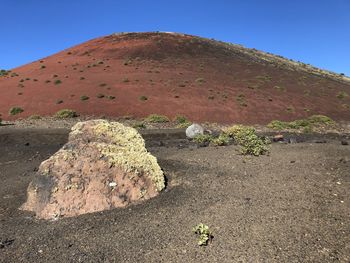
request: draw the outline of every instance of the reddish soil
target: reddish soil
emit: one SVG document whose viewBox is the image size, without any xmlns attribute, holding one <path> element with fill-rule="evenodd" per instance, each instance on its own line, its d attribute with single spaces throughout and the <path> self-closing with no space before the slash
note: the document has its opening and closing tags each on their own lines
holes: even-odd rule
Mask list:
<svg viewBox="0 0 350 263">
<path fill-rule="evenodd" d="M 301 68 L 291 67 L 284 63 L 267 61 L 257 55 L 250 55 L 240 47 L 211 40 L 187 35 L 164 33 L 130 33 L 119 35 L 112 35 L 95 39 L 26 65 L 13 69 L 8 76 L 0 77 L 0 89 L 2 100 L 0 106 L 1 118 L 7 120 L 27 117 L 33 114 L 52 115 L 60 109 L 67 108 L 75 110 L 81 115 L 110 116 L 116 117 L 130 115 L 140 118 L 152 113 L 164 114 L 171 117 L 181 113 L 194 121 L 206 121 L 222 123 L 240 122 L 249 124 L 254 123 L 264 124 L 274 119 L 290 120 L 316 114 L 328 115 L 336 120 L 350 120 L 350 97 L 338 98 L 339 91 L 350 94 L 350 83 L 339 79 L 309 73 Z M 9 109 L 15 106 L 23 108 L 24 112 L 14 116 L 9 116 Z M 82 95 L 89 96 L 88 100 L 80 100 Z M 148 100 L 139 99 L 144 95 Z M 116 97 L 111 99 L 106 96 Z"/>
</svg>

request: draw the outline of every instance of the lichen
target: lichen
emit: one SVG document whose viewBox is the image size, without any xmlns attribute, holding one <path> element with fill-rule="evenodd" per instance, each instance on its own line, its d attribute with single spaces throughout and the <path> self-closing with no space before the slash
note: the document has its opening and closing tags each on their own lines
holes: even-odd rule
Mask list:
<svg viewBox="0 0 350 263">
<path fill-rule="evenodd" d="M 136 129 L 129 127 L 127 127 L 117 122 L 110 122 L 103 120 L 96 120 L 90 128 L 90 129 L 94 134 L 93 135 L 97 137 L 108 137 L 108 142 L 99 142 L 101 141 L 90 142 L 91 146 L 95 147 L 100 151 L 102 155 L 107 157 L 109 163 L 113 166 L 117 166 L 121 168 L 126 172 L 130 172 L 139 175 L 144 174 L 150 177 L 155 186 L 158 191 L 164 189 L 165 185 L 163 172 L 157 162 L 157 158 L 150 154 L 145 147 L 145 143 L 143 139 Z M 83 133 L 84 125 L 78 122 L 72 129 L 71 135 Z"/>
</svg>

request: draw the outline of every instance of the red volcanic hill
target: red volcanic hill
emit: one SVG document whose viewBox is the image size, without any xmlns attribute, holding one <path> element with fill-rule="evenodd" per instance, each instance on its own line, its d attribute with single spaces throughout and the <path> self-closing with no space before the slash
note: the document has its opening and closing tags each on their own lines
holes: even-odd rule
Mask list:
<svg viewBox="0 0 350 263">
<path fill-rule="evenodd" d="M 324 71 L 305 64 L 288 60 L 284 58 L 244 47 L 188 35 L 171 33 L 125 33 L 111 35 L 95 39 L 26 65 L 14 69 L 9 72 L 2 72 L 0 78 L 0 87 L 1 101 L 0 108 L 1 118 L 7 120 L 26 117 L 34 114 L 51 115 L 62 109 L 73 109 L 82 115 L 127 116 L 143 117 L 152 113 L 163 114 L 171 118 L 178 114 L 184 115 L 194 121 L 206 121 L 224 123 L 266 123 L 274 119 L 287 120 L 306 117 L 315 114 L 323 114 L 338 120 L 350 120 L 350 83 L 349 78 L 328 71 Z M 13 107 L 19 107 L 23 109 L 22 113 L 12 116 L 8 111 Z"/>
</svg>

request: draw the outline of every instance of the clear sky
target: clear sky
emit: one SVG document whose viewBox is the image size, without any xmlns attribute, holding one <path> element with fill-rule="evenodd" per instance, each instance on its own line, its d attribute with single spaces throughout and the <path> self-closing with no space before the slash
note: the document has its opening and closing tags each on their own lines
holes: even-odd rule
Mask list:
<svg viewBox="0 0 350 263">
<path fill-rule="evenodd" d="M 62 0 L 0 0 L 0 69 L 10 69 L 55 53 L 61 50 L 83 42 L 93 38 L 117 32 L 168 31 L 187 33 L 234 43 L 284 56 L 350 76 L 350 0 L 204 0 Z"/>
</svg>

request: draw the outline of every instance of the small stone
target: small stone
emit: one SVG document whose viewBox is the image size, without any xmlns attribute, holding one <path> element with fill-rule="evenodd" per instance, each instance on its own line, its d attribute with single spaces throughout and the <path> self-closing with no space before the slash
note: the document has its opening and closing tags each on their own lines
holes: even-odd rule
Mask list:
<svg viewBox="0 0 350 263">
<path fill-rule="evenodd" d="M 290 138 L 289 138 L 288 142 L 292 144 L 293 144 L 297 143 L 297 139 L 294 137 Z"/>
<path fill-rule="evenodd" d="M 344 140 L 342 140 L 341 143 L 341 145 L 345 145 L 343 146 L 349 145 L 348 141 Z"/>
<path fill-rule="evenodd" d="M 284 141 L 284 137 L 283 134 L 276 134 L 278 135 L 274 135 L 272 140 L 274 141 L 272 142 L 277 142 Z"/>
</svg>

